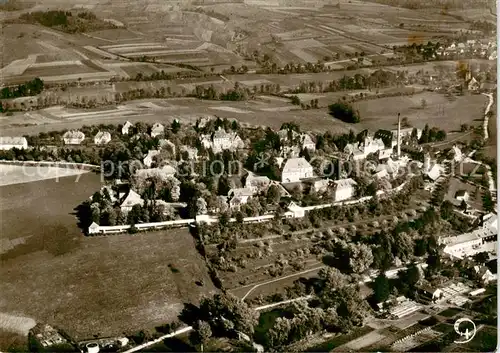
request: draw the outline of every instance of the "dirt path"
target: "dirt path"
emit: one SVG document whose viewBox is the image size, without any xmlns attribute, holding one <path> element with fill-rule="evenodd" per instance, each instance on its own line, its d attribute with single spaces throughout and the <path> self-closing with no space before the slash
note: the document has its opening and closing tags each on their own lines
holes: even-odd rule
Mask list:
<svg viewBox="0 0 500 353">
<path fill-rule="evenodd" d="M 481 93 L 489 98 L 489 102 L 487 106 L 484 114 L 483 129 L 483 138 L 485 141 L 488 140 L 489 136 L 488 131 L 488 123 L 489 119 L 488 114 L 490 111 L 492 104 L 493 106 L 494 100 L 493 94 L 489 94 L 483 93 Z"/>
</svg>

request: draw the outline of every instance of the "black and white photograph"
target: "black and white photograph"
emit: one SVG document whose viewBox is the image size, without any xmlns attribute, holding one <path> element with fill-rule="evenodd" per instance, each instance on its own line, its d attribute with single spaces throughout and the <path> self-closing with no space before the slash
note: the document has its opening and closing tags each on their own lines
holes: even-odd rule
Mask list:
<svg viewBox="0 0 500 353">
<path fill-rule="evenodd" d="M 497 0 L 0 0 L 0 352 L 10 353 L 289 352 L 496 352 L 498 341 L 498 177 Z"/>
</svg>

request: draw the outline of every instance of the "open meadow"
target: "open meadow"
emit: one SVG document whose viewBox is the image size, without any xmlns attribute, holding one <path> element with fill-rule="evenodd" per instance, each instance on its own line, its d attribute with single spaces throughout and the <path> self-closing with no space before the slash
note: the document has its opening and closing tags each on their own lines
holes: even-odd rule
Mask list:
<svg viewBox="0 0 500 353">
<path fill-rule="evenodd" d="M 63 178 L 58 181 L 48 180 L 0 187 L 1 213 L 0 232 L 2 239 L 13 240 L 23 238 L 17 245 L 1 254 L 0 314 L 22 316 L 64 328 L 71 335 L 78 339 L 88 338 L 96 334 L 107 336 L 153 328 L 157 325 L 174 320 L 185 302 L 197 302 L 201 296 L 214 290 L 202 259 L 194 248 L 194 240 L 187 230 L 169 230 L 132 236 L 127 234 L 104 237 L 84 237 L 77 225 L 77 220 L 72 210 L 101 186 L 99 174 L 86 173 L 75 183 L 74 177 Z M 195 281 L 203 281 L 204 286 L 198 286 Z M 10 328 L 2 326 L 3 331 Z"/>
<path fill-rule="evenodd" d="M 427 124 L 431 127 L 435 126 L 445 130 L 447 132 L 460 131 L 460 124 L 479 125 L 489 98 L 482 95 L 469 95 L 454 97 L 450 99 L 441 94 L 430 92 L 426 92 L 410 96 L 392 97 L 361 101 L 354 104 L 354 107 L 359 111 L 361 118 L 361 123 L 356 125 L 359 128 L 364 128 L 373 131 L 380 129 L 397 129 L 397 116 L 400 112 L 402 118 L 407 117 L 410 124 L 414 127 L 422 129 Z"/>
</svg>

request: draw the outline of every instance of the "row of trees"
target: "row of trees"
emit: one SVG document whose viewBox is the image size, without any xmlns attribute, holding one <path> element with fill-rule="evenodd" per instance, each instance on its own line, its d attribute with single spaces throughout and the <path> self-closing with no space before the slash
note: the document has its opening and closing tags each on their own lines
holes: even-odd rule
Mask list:
<svg viewBox="0 0 500 353">
<path fill-rule="evenodd" d="M 44 82 L 40 78 L 36 78 L 32 80 L 14 87 L 5 87 L 0 90 L 0 99 L 6 99 L 39 95 L 44 89 Z M 2 109 L 3 112 L 3 106 Z"/>
</svg>

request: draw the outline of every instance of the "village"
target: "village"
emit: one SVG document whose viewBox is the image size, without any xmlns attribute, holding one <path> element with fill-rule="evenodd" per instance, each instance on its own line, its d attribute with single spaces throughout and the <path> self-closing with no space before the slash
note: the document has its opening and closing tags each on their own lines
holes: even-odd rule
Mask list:
<svg viewBox="0 0 500 353">
<path fill-rule="evenodd" d="M 31 136 L 1 138 L 2 159 L 30 160 L 35 154 L 55 165 L 63 163 L 70 168 L 78 168 L 80 162 L 94 165 L 105 185 L 81 206 L 78 216 L 83 232 L 89 236 L 113 236 L 118 233 L 136 234 L 145 231 L 189 227 L 204 245 L 252 241 L 247 234 L 267 223 L 290 229 L 321 229 L 331 222 L 331 209 L 351 209 L 366 204 L 372 209 L 385 202 L 411 195 L 420 206 L 408 213 L 394 216 L 394 225 L 407 218 L 409 222 L 429 217 L 427 207 L 439 206 L 441 217 L 458 223 L 435 239 L 439 248 L 439 262 L 461 263 L 475 259 L 470 266 L 470 278 L 478 278 L 479 286 L 456 279 L 440 281 L 440 285 L 414 284 L 418 300 L 414 295 L 393 297 L 377 303 L 381 315 L 395 321 L 416 317 L 422 321 L 422 309 L 428 307 L 461 307 L 484 294 L 488 284 L 496 281 L 496 273 L 484 265 L 496 257 L 498 222 L 493 206 L 496 191 L 490 167 L 472 159 L 475 152 L 470 146 L 459 144 L 443 150 L 420 144 L 433 129 L 402 128 L 401 119 L 400 114 L 395 118 L 397 129 L 336 136 L 303 132 L 295 123 L 285 123 L 279 131 L 241 126 L 237 121 L 210 117 L 199 118 L 193 126 L 182 124 L 175 118 L 170 125 L 126 122 L 117 126 L 110 125 Z M 400 278 L 406 269 L 416 265 L 422 279 L 429 273 L 429 263 L 406 263 L 397 258 L 396 263 L 386 265 L 386 280 Z M 111 339 L 86 342 L 83 349 L 93 353 L 110 345 L 115 349 L 123 350 L 135 341 L 124 338 L 120 341 Z M 373 233 L 381 225 L 368 212 L 365 220 L 370 226 L 354 221 L 347 232 L 352 234 Z M 219 281 L 231 284 L 230 274 L 219 260 L 229 255 L 219 251 L 215 258 L 210 255 L 209 266 L 214 267 Z M 371 252 L 358 260 L 363 262 L 360 283 L 381 281 L 377 271 L 366 272 L 374 256 Z M 429 338 L 439 335 L 429 328 L 414 334 Z M 478 167 L 463 176 L 463 164 Z M 231 234 L 229 240 L 219 237 L 214 235 L 228 230 Z M 333 227 L 328 231 L 345 235 L 346 229 Z M 67 161 L 57 162 L 54 156 L 61 156 L 63 149 Z M 57 340 L 44 340 L 41 345 L 60 344 Z M 392 345 L 404 345 L 405 336 Z M 485 204 L 489 193 L 491 205 Z"/>
</svg>

